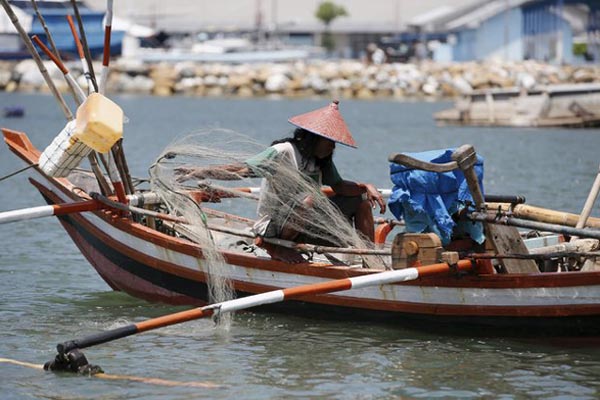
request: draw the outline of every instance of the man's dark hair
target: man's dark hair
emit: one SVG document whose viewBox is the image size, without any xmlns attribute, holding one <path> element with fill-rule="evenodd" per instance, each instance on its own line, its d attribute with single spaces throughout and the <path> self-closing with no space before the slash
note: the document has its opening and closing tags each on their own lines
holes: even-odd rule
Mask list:
<svg viewBox="0 0 600 400">
<path fill-rule="evenodd" d="M 319 136 L 309 131 L 302 128 L 296 128 L 293 132 L 293 137 L 289 137 L 273 141 L 270 145 L 275 145 L 281 143 L 289 142 L 295 145 L 303 156 L 306 158 L 314 157 L 314 149 L 319 138 Z M 321 167 L 332 161 L 333 153 L 327 157 L 322 159 L 316 159 L 316 164 Z"/>
</svg>

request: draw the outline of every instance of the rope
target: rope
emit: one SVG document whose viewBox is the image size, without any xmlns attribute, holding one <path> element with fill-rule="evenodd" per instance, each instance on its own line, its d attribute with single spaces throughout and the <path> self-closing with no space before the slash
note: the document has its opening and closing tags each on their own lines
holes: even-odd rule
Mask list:
<svg viewBox="0 0 600 400">
<path fill-rule="evenodd" d="M 2 177 L 0 177 L 0 182 L 11 177 L 16 175 L 29 169 L 33 167 L 37 167 L 39 165 L 36 163 L 23 168 Z"/>
<path fill-rule="evenodd" d="M 160 378 L 151 378 L 127 375 L 120 375 L 101 373 L 90 375 L 90 377 L 109 380 L 118 380 L 131 381 L 155 385 L 173 387 L 190 387 L 212 389 L 223 388 L 223 386 L 212 382 L 184 381 L 180 381 L 168 380 Z M 0 358 L 0 363 L 10 364 L 39 370 L 43 370 L 43 365 L 30 363 L 8 358 Z"/>
</svg>

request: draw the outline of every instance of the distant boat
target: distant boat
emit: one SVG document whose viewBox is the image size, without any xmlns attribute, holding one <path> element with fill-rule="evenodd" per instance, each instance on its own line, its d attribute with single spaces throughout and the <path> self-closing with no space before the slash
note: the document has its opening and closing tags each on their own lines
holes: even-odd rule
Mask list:
<svg viewBox="0 0 600 400">
<path fill-rule="evenodd" d="M 23 117 L 25 113 L 25 111 L 24 107 L 20 106 L 7 106 L 9 107 L 4 107 L 3 112 L 4 117 L 10 118 Z"/>
<path fill-rule="evenodd" d="M 167 49 L 145 48 L 139 48 L 133 56 L 137 59 L 146 62 L 179 62 L 183 61 L 229 63 L 281 62 L 307 59 L 315 54 L 315 49 L 264 45 L 259 47 L 247 39 L 238 37 L 205 40 L 188 47 L 175 47 Z"/>
<path fill-rule="evenodd" d="M 526 127 L 549 127 L 553 126 L 586 127 L 600 126 L 600 83 L 591 83 L 587 84 L 570 84 L 537 86 L 529 90 L 517 88 L 477 90 L 465 95 L 456 102 L 454 108 L 441 111 L 433 115 L 437 123 L 443 125 L 503 126 Z"/>
<path fill-rule="evenodd" d="M 59 51 L 63 54 L 72 54 L 78 59 L 75 43 L 67 24 L 66 15 L 73 15 L 73 9 L 70 1 L 50 0 L 37 0 L 36 4 L 48 28 L 52 34 L 55 43 Z M 104 45 L 104 27 L 103 22 L 105 11 L 94 11 L 81 2 L 77 1 L 78 9 L 84 25 L 88 46 L 93 57 L 102 54 Z M 12 25 L 7 14 L 3 12 L 0 15 L 0 59 L 25 59 L 31 57 Z M 46 34 L 36 14 L 30 1 L 17 0 L 9 2 L 19 21 L 29 36 L 37 35 L 47 44 Z M 113 29 L 111 33 L 111 55 L 121 54 L 124 31 Z"/>
</svg>

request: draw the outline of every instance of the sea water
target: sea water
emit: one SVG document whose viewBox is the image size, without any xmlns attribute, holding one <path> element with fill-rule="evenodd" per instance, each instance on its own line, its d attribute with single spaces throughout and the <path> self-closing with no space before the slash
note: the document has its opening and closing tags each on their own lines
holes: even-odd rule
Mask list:
<svg viewBox="0 0 600 400">
<path fill-rule="evenodd" d="M 236 314 L 229 330 L 217 329 L 211 320 L 196 321 L 141 334 L 84 350 L 90 362 L 102 366 L 107 373 L 207 384 L 203 387 L 168 386 L 122 380 L 109 380 L 52 373 L 0 362 L 0 399 L 188 399 L 193 398 L 222 399 L 329 398 L 334 399 L 411 398 L 598 398 L 600 394 L 600 345 L 597 340 L 513 338 L 479 330 L 456 335 L 438 332 L 435 325 L 422 329 L 362 321 L 338 321 L 250 311 Z M 340 109 L 359 146 L 358 150 L 337 146 L 335 160 L 343 178 L 369 182 L 390 189 L 387 158 L 390 153 L 443 148 L 469 143 L 485 158 L 485 193 L 525 195 L 527 203 L 576 213 L 581 210 L 596 174 L 600 160 L 600 129 L 596 129 L 436 127 L 431 115 L 451 103 L 341 100 Z M 55 218 L 0 225 L 0 357 L 41 364 L 54 357 L 56 343 L 184 309 L 160 304 L 152 304 L 110 290 L 78 251 Z M 130 118 L 124 129 L 124 145 L 132 176 L 147 177 L 147 168 L 169 142 L 178 136 L 212 127 L 232 129 L 267 145 L 272 141 L 291 134 L 292 127 L 286 122 L 289 117 L 326 105 L 329 99 L 279 100 L 259 99 L 245 100 L 175 97 L 165 98 L 122 96 L 113 98 Z M 65 125 L 58 106 L 48 95 L 0 94 L 1 104 L 26 106 L 24 119 L 0 119 L 1 126 L 27 132 L 35 146 L 43 149 Z M 42 205 L 43 200 L 22 174 L 0 182 L 0 211 Z M 23 167 L 22 161 L 0 145 L 0 177 Z M 600 216 L 596 205 L 593 215 Z"/>
</svg>

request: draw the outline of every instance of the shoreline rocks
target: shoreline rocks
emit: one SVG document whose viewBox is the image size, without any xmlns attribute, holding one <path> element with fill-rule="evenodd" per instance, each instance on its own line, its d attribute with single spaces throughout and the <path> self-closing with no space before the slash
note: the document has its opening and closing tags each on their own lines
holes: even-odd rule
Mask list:
<svg viewBox="0 0 600 400">
<path fill-rule="evenodd" d="M 288 63 L 270 63 L 234 65 L 185 62 L 145 64 L 135 60 L 121 59 L 113 61 L 107 84 L 107 94 L 141 94 L 162 96 L 179 95 L 219 97 L 321 97 L 349 99 L 450 99 L 477 89 L 519 87 L 530 88 L 536 85 L 600 82 L 600 66 L 594 65 L 575 66 L 571 65 L 552 65 L 534 61 L 516 62 L 472 62 L 440 64 L 429 61 L 418 64 L 392 64 L 368 65 L 356 60 L 317 60 Z M 47 92 L 46 84 L 32 59 L 18 62 L 0 62 L 0 90 L 8 92 Z M 68 89 L 60 71 L 49 62 L 45 62 L 46 67 L 58 88 L 65 93 Z M 72 75 L 85 88 L 86 84 L 79 62 L 72 61 L 67 63 Z M 96 72 L 100 71 L 100 63 L 93 65 Z"/>
</svg>

